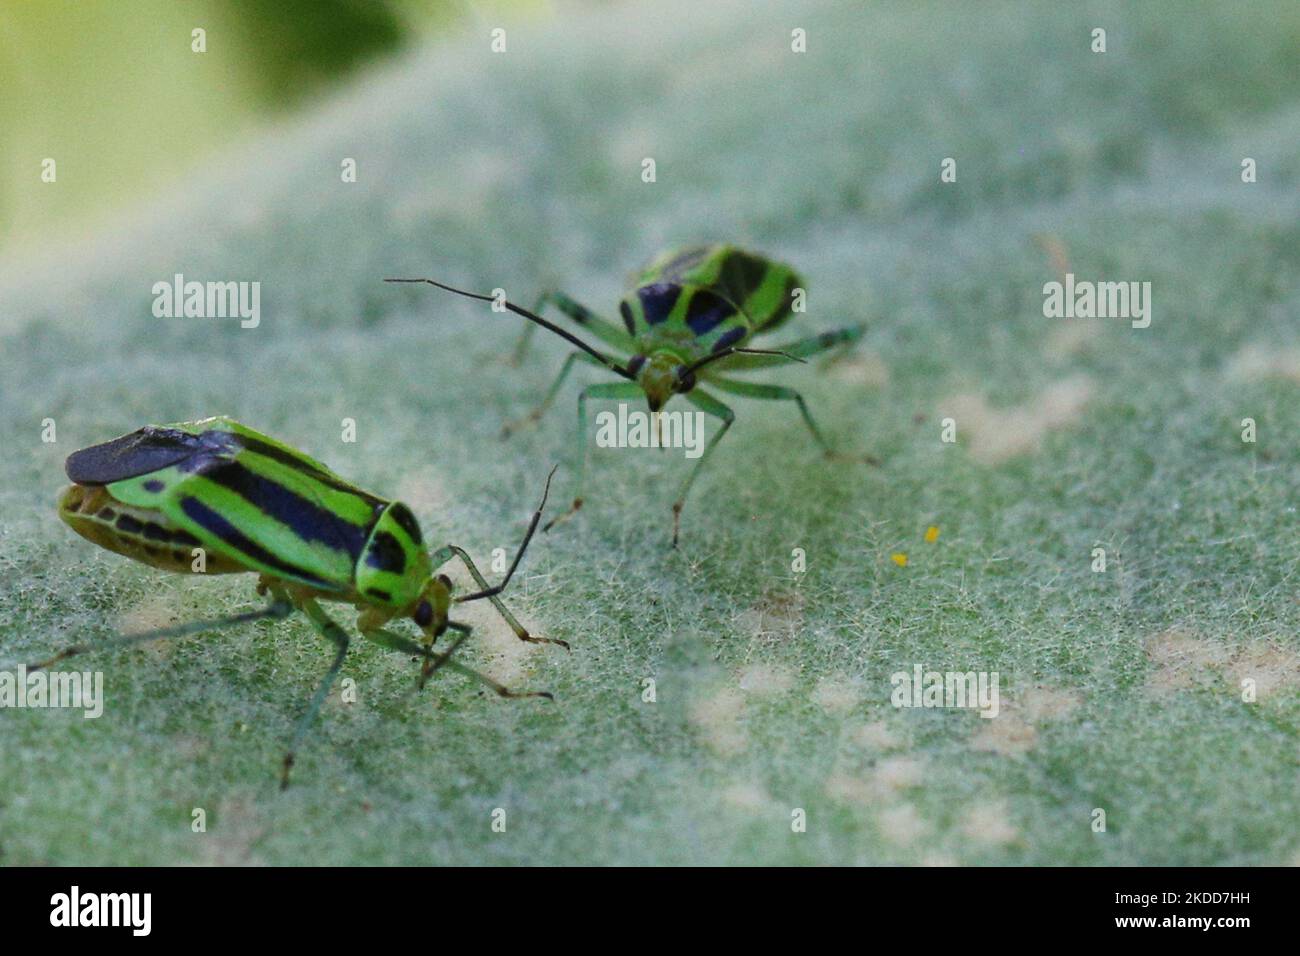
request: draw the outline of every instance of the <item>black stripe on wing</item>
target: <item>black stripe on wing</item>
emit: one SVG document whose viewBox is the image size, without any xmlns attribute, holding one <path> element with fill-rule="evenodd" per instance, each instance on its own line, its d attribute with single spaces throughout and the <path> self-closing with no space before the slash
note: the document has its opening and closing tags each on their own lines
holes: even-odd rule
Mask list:
<svg viewBox="0 0 1300 956">
<path fill-rule="evenodd" d="M 309 571 L 286 562 L 248 537 L 219 513 L 213 510 L 194 497 L 186 496 L 179 501 L 183 513 L 208 533 L 213 535 L 230 548 L 272 570 L 276 574 L 303 581 L 323 590 L 338 590 L 337 584 L 325 580 Z"/>
<path fill-rule="evenodd" d="M 673 310 L 682 292 L 682 286 L 672 283 L 658 282 L 638 287 L 636 292 L 641 304 L 644 321 L 649 325 L 657 325 L 666 321 Z"/>
<path fill-rule="evenodd" d="M 65 470 L 69 480 L 82 485 L 104 485 L 142 475 L 182 463 L 202 452 L 211 450 L 201 437 L 180 430 L 153 426 L 147 426 L 130 434 L 74 452 L 66 459 Z"/>
<path fill-rule="evenodd" d="M 278 482 L 258 474 L 237 461 L 215 460 L 202 470 L 203 477 L 234 492 L 264 516 L 291 529 L 296 537 L 305 542 L 319 542 L 332 549 L 346 553 L 352 565 L 360 558 L 370 526 L 361 527 L 346 521 L 318 502 L 302 496 Z"/>
<path fill-rule="evenodd" d="M 331 473 L 304 456 L 298 455 L 247 435 L 217 432 L 206 432 L 205 436 L 212 435 L 217 436 L 226 435 L 240 448 L 269 458 L 303 473 L 333 489 L 355 495 L 373 506 L 386 505 L 387 501 L 361 489 Z"/>
<path fill-rule="evenodd" d="M 716 329 L 718 325 L 740 313 L 737 307 L 723 297 L 707 289 L 695 288 L 689 301 L 685 318 L 686 324 L 696 336 L 706 335 Z"/>
<path fill-rule="evenodd" d="M 734 251 L 724 260 L 718 282 L 718 286 L 726 297 L 736 303 L 744 305 L 763 283 L 767 275 L 767 265 L 765 261 L 753 255 L 740 251 Z"/>
</svg>

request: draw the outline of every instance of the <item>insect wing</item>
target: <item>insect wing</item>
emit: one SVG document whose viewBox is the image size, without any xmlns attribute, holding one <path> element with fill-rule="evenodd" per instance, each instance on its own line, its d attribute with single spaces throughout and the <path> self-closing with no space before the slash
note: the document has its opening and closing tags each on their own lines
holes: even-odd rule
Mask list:
<svg viewBox="0 0 1300 956">
<path fill-rule="evenodd" d="M 371 527 L 386 502 L 347 483 L 311 458 L 235 422 L 213 421 L 199 436 L 204 448 L 187 460 L 158 471 L 111 485 L 110 492 L 125 503 L 157 508 L 201 541 L 204 547 L 257 571 L 331 592 L 350 589 L 355 566 Z"/>
<path fill-rule="evenodd" d="M 674 250 L 657 259 L 642 275 L 642 283 L 666 282 L 684 286 L 697 286 L 709 289 L 735 305 L 747 318 L 753 333 L 769 331 L 784 323 L 791 315 L 794 290 L 804 285 L 798 275 L 787 265 L 730 245 L 719 244 Z"/>
<path fill-rule="evenodd" d="M 657 282 L 638 287 L 622 304 L 621 312 L 629 332 L 637 338 L 638 347 L 647 353 L 660 348 L 677 349 L 687 361 L 697 359 L 713 351 L 738 344 L 749 335 L 750 324 L 746 316 L 729 300 L 708 288 L 699 286 L 684 286 L 668 282 Z"/>
<path fill-rule="evenodd" d="M 78 484 L 94 486 L 105 485 L 147 474 L 184 463 L 203 451 L 203 442 L 201 437 L 173 427 L 151 425 L 113 440 L 76 451 L 66 459 L 65 468 L 68 478 Z"/>
<path fill-rule="evenodd" d="M 643 270 L 636 283 L 642 285 L 663 282 L 679 285 L 688 284 L 708 284 L 711 275 L 716 275 L 716 269 L 708 265 L 725 246 L 696 246 L 671 250 L 657 258 Z"/>
</svg>

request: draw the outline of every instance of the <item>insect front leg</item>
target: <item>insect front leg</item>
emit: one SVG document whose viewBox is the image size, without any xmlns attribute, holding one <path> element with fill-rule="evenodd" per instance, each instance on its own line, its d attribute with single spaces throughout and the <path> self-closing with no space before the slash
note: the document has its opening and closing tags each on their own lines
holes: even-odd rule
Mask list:
<svg viewBox="0 0 1300 956">
<path fill-rule="evenodd" d="M 439 567 L 454 556 L 460 559 L 481 589 L 480 593 L 469 596 L 473 598 L 484 597 L 488 599 L 511 628 L 518 639 L 531 643 L 548 643 L 560 645 L 568 650 L 569 644 L 563 640 L 532 636 L 518 621 L 501 600 L 498 593 L 503 585 L 497 588 L 491 587 L 465 550 L 455 545 L 448 545 L 431 554 L 431 560 L 435 567 Z"/>
<path fill-rule="evenodd" d="M 373 621 L 359 622 L 359 630 L 362 636 L 391 650 L 411 654 L 422 659 L 422 667 L 417 688 L 422 689 L 429 678 L 450 659 L 451 655 L 464 640 L 470 630 L 468 626 L 448 621 L 448 627 L 460 631 L 461 635 L 446 652 L 439 654 L 434 653 L 429 640 L 418 642 L 388 630 Z"/>
<path fill-rule="evenodd" d="M 356 623 L 357 631 L 363 635 L 368 635 L 379 632 L 394 616 L 392 611 L 371 606 L 365 609 L 358 616 Z M 421 688 L 436 669 L 435 663 L 437 658 L 432 649 L 437 635 L 427 631 L 421 634 L 419 644 L 423 649 L 423 662 L 420 684 Z"/>
<path fill-rule="evenodd" d="M 880 461 L 870 456 L 854 456 L 835 450 L 826 439 L 812 417 L 801 394 L 795 390 L 787 387 L 761 383 L 743 382 L 714 377 L 708 380 L 715 387 L 731 393 L 757 399 L 795 402 L 807 427 L 827 458 L 878 465 Z"/>
<path fill-rule="evenodd" d="M 706 413 L 720 419 L 723 423 L 692 468 L 680 489 L 678 496 L 673 505 L 673 526 L 672 547 L 677 547 L 679 535 L 680 516 L 687 495 L 698 474 L 714 448 L 734 422 L 734 413 L 731 408 L 706 393 L 697 389 L 686 393 L 686 398 Z"/>
<path fill-rule="evenodd" d="M 569 510 L 553 519 L 544 526 L 544 531 L 549 531 L 557 525 L 571 518 L 583 506 L 583 491 L 588 451 L 586 402 L 589 398 L 608 399 L 631 399 L 644 397 L 644 392 L 635 382 L 614 382 L 590 385 L 581 392 L 578 398 L 578 465 L 577 486 L 573 502 Z"/>
<path fill-rule="evenodd" d="M 575 361 L 581 360 L 604 370 L 606 367 L 585 352 L 575 351 L 568 356 L 559 374 L 552 383 L 542 401 L 524 417 L 513 422 L 507 422 L 503 427 L 501 433 L 502 439 L 508 438 L 513 432 L 527 425 L 536 423 L 551 405 L 571 370 Z M 525 331 L 531 331 L 535 326 L 529 325 Z"/>
<path fill-rule="evenodd" d="M 296 753 L 307 731 L 313 723 L 331 687 L 341 668 L 349 646 L 349 638 L 347 632 L 327 615 L 314 598 L 304 598 L 299 601 L 299 607 L 308 617 L 318 633 L 336 646 L 336 653 L 331 665 L 310 701 L 307 710 L 299 721 L 284 759 L 281 778 L 281 790 L 287 788 Z"/>
<path fill-rule="evenodd" d="M 456 661 L 451 660 L 451 656 L 469 635 L 472 630 L 470 626 L 459 622 L 449 622 L 449 627 L 458 631 L 460 635 L 447 651 L 441 654 L 433 654 L 421 645 L 403 636 L 382 628 L 362 632 L 364 637 L 391 650 L 433 660 L 432 673 L 444 667 L 469 677 L 485 685 L 500 697 L 511 698 L 540 697 L 553 700 L 553 695 L 548 692 L 515 692 L 485 675 Z"/>
</svg>

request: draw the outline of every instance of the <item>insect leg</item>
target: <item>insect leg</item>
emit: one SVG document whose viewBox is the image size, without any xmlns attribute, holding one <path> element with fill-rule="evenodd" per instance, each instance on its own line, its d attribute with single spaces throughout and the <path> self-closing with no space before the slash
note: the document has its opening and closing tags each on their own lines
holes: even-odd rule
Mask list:
<svg viewBox="0 0 1300 956">
<path fill-rule="evenodd" d="M 578 398 L 578 439 L 579 443 L 577 487 L 573 503 L 568 511 L 551 520 L 542 530 L 547 531 L 572 517 L 583 505 L 583 493 L 588 447 L 587 436 L 586 401 L 590 398 L 610 399 L 621 398 L 627 399 L 643 397 L 644 393 L 639 385 L 633 382 L 614 382 L 590 385 L 581 392 Z"/>
<path fill-rule="evenodd" d="M 491 588 L 466 551 L 458 546 L 448 544 L 431 555 L 431 560 L 436 568 L 454 556 L 461 560 L 482 591 L 468 596 L 469 599 L 485 597 L 490 601 L 520 640 L 532 643 L 553 643 L 569 649 L 568 643 L 561 640 L 532 636 L 518 621 L 499 598 L 498 593 L 504 587 L 506 582 L 496 588 Z M 532 535 L 532 527 L 529 528 L 528 537 Z"/>
<path fill-rule="evenodd" d="M 554 304 L 556 308 L 575 323 L 589 330 L 599 340 L 615 348 L 628 352 L 636 351 L 633 337 L 612 322 L 599 316 L 591 310 L 565 294 L 557 291 L 546 291 L 539 298 L 531 311 L 540 314 L 547 304 Z M 512 365 L 521 365 L 531 341 L 533 330 L 531 326 L 524 330 L 513 354 Z"/>
<path fill-rule="evenodd" d="M 728 371 L 745 371 L 786 365 L 838 347 L 846 349 L 863 336 L 866 325 L 858 325 L 818 334 L 783 346 L 773 346 L 772 351 L 784 354 L 740 354 L 728 357 L 716 364 L 718 368 Z"/>
<path fill-rule="evenodd" d="M 672 547 L 676 547 L 678 542 L 681 511 L 690 488 L 712 450 L 731 426 L 734 420 L 734 413 L 732 409 L 720 401 L 699 390 L 699 388 L 687 393 L 685 397 L 705 412 L 721 420 L 722 425 L 712 438 L 686 478 L 673 505 L 673 528 Z"/>
<path fill-rule="evenodd" d="M 761 383 L 744 382 L 712 377 L 709 381 L 712 386 L 731 393 L 757 399 L 795 401 L 807 427 L 827 457 L 840 460 L 860 462 L 879 465 L 879 460 L 869 456 L 857 457 L 838 452 L 827 441 L 812 417 L 801 394 L 795 390 L 787 387 Z"/>
<path fill-rule="evenodd" d="M 159 639 L 179 637 L 232 625 L 268 618 L 283 619 L 291 613 L 294 607 L 287 601 L 278 598 L 265 608 L 228 617 L 211 619 L 173 627 L 126 635 L 100 643 L 72 645 L 44 660 L 27 666 L 28 671 L 46 668 L 61 660 L 91 651 L 111 649 Z"/>
<path fill-rule="evenodd" d="M 349 646 L 349 639 L 346 631 L 328 616 L 315 599 L 307 598 L 301 601 L 299 606 L 309 618 L 317 631 L 336 646 L 336 653 L 331 665 L 310 701 L 307 710 L 299 720 L 284 760 L 281 778 L 281 790 L 287 788 L 296 753 L 307 731 L 314 721 L 342 665 Z"/>
<path fill-rule="evenodd" d="M 582 360 L 603 370 L 604 366 L 586 353 L 575 351 L 568 356 L 559 374 L 552 383 L 542 401 L 524 417 L 513 422 L 506 423 L 502 428 L 501 437 L 506 439 L 515 431 L 527 425 L 537 422 L 551 405 L 568 375 L 575 361 Z M 531 331 L 535 326 L 529 325 L 526 331 Z"/>
<path fill-rule="evenodd" d="M 443 666 L 449 662 L 453 654 L 468 637 L 472 630 L 470 626 L 448 621 L 447 624 L 448 628 L 456 631 L 460 634 L 447 650 L 441 654 L 425 660 L 418 683 L 418 689 L 422 690 L 430 677 Z"/>
<path fill-rule="evenodd" d="M 450 659 L 452 654 L 468 636 L 471 630 L 470 626 L 457 622 L 449 622 L 449 627 L 461 632 L 461 636 L 443 654 L 435 654 L 414 641 L 382 628 L 362 632 L 364 637 L 393 651 L 431 658 L 435 661 L 433 671 L 445 667 L 476 680 L 493 690 L 498 696 L 511 698 L 540 697 L 553 700 L 553 695 L 548 692 L 515 692 L 475 670 Z"/>
<path fill-rule="evenodd" d="M 635 340 L 630 334 L 611 321 L 601 317 L 588 308 L 561 292 L 550 292 L 549 299 L 561 312 L 577 324 L 590 331 L 597 339 L 614 348 L 634 354 L 636 347 Z"/>
<path fill-rule="evenodd" d="M 422 689 L 430 676 L 447 663 L 453 653 L 467 637 L 470 631 L 468 626 L 448 621 L 448 626 L 461 633 L 448 650 L 440 654 L 434 653 L 428 644 L 418 642 L 378 626 L 374 626 L 360 629 L 361 636 L 391 650 L 422 657 L 424 662 L 417 686 Z"/>
</svg>

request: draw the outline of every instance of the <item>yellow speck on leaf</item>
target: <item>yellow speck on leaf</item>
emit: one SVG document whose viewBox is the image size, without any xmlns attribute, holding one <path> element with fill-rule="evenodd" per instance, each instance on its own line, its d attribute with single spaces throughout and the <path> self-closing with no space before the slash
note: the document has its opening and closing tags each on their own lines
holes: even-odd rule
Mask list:
<svg viewBox="0 0 1300 956">
<path fill-rule="evenodd" d="M 939 535 L 939 528 L 933 525 L 928 527 L 924 535 L 924 540 L 928 543 L 934 543 L 937 539 Z"/>
<path fill-rule="evenodd" d="M 900 567 L 906 566 L 908 559 L 907 554 L 899 552 L 891 554 L 891 559 Z"/>
</svg>

